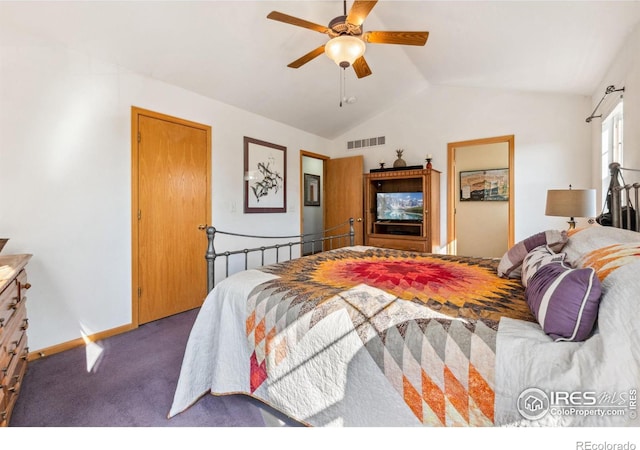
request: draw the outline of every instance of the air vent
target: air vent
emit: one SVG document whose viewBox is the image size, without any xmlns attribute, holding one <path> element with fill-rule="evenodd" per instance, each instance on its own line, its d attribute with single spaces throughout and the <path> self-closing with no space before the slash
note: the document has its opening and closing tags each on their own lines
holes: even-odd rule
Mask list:
<svg viewBox="0 0 640 450">
<path fill-rule="evenodd" d="M 349 150 L 362 148 L 375 146 L 384 145 L 386 141 L 385 135 L 379 137 L 375 137 L 356 140 L 347 142 L 347 149 Z"/>
</svg>

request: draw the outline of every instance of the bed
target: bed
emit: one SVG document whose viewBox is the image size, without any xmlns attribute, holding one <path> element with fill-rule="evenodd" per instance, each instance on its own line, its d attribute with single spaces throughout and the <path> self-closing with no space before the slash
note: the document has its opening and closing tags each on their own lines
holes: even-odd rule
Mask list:
<svg viewBox="0 0 640 450">
<path fill-rule="evenodd" d="M 640 386 L 640 311 L 637 302 L 640 285 L 640 232 L 596 224 L 575 231 L 544 230 L 519 242 L 500 259 L 416 253 L 349 244 L 310 255 L 241 269 L 214 284 L 191 330 L 169 418 L 187 409 L 204 395 L 246 394 L 307 426 L 638 426 L 637 390 Z M 215 252 L 210 239 L 208 262 Z"/>
</svg>

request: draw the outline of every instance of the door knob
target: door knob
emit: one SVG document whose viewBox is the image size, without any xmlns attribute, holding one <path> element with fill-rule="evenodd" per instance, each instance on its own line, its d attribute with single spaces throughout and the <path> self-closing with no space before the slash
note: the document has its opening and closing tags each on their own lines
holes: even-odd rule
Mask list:
<svg viewBox="0 0 640 450">
<path fill-rule="evenodd" d="M 205 230 L 207 227 L 207 225 L 205 224 L 200 224 L 199 226 L 198 224 L 198 229 L 201 230 Z"/>
</svg>

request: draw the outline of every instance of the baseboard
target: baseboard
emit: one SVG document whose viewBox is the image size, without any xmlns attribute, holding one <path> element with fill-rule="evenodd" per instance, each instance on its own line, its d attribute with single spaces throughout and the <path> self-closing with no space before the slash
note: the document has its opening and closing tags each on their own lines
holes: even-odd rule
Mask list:
<svg viewBox="0 0 640 450">
<path fill-rule="evenodd" d="M 88 336 L 76 339 L 53 346 L 35 351 L 29 352 L 28 357 L 28 361 L 32 361 L 75 348 L 87 345 L 87 343 L 94 342 L 126 332 L 138 328 L 138 325 L 133 324 L 126 325 L 96 333 Z"/>
</svg>

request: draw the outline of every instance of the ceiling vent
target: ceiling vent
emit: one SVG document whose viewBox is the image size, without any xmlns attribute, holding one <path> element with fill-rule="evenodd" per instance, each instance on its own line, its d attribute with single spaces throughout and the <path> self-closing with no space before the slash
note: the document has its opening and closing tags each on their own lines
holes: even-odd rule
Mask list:
<svg viewBox="0 0 640 450">
<path fill-rule="evenodd" d="M 385 136 L 379 136 L 381 137 L 376 137 L 356 140 L 347 142 L 347 149 L 350 150 L 363 148 L 368 147 L 383 145 L 385 144 L 386 140 Z"/>
</svg>

